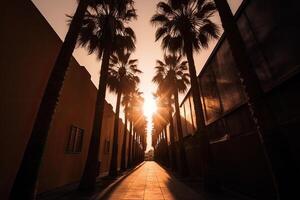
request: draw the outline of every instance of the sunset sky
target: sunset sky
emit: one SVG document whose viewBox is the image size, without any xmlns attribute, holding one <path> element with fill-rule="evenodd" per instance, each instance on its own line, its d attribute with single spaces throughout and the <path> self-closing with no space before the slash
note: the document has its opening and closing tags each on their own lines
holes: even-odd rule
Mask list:
<svg viewBox="0 0 300 200">
<path fill-rule="evenodd" d="M 146 99 L 152 98 L 152 94 L 155 90 L 155 87 L 151 81 L 155 71 L 154 68 L 157 59 L 162 59 L 163 52 L 160 48 L 160 41 L 156 42 L 154 38 L 155 28 L 150 23 L 150 19 L 155 12 L 157 4 L 160 0 L 135 0 L 135 7 L 137 10 L 138 19 L 129 24 L 134 30 L 137 37 L 136 50 L 131 58 L 137 58 L 139 61 L 139 67 L 143 72 L 140 78 L 141 82 L 139 86 L 141 92 L 143 92 Z M 33 2 L 56 32 L 63 41 L 68 29 L 66 13 L 67 14 L 72 16 L 77 6 L 77 0 L 33 0 Z M 85 66 L 91 75 L 93 83 L 98 87 L 100 64 L 95 55 L 88 55 L 86 50 L 82 48 L 77 48 L 74 52 L 74 56 L 81 66 Z M 216 43 L 218 41 L 212 41 L 209 49 L 201 52 L 195 56 L 195 61 L 198 74 L 199 73 Z M 235 11 L 242 0 L 228 0 L 231 6 L 233 11 Z M 115 107 L 115 95 L 111 94 L 108 92 L 106 96 L 107 101 Z M 220 23 L 217 15 L 214 19 L 218 25 Z"/>
<path fill-rule="evenodd" d="M 137 10 L 138 19 L 129 24 L 135 31 L 137 38 L 136 50 L 132 57 L 139 59 L 139 68 L 144 72 L 141 76 L 140 90 L 143 92 L 145 97 L 151 96 L 151 93 L 155 91 L 155 88 L 151 81 L 154 71 L 155 61 L 162 58 L 163 53 L 160 48 L 160 42 L 155 42 L 154 38 L 155 28 L 149 22 L 151 17 L 155 12 L 157 4 L 159 0 L 135 0 L 135 6 Z M 63 41 L 68 29 L 66 14 L 73 15 L 77 5 L 77 0 L 33 0 L 34 3 Z M 88 55 L 86 51 L 81 48 L 77 48 L 74 53 L 74 56 L 81 65 L 85 66 L 91 75 L 93 83 L 97 86 L 99 80 L 100 62 L 97 60 L 95 55 Z M 199 72 L 214 46 L 215 42 L 212 42 L 210 49 L 199 53 L 195 59 L 198 73 Z M 231 7 L 235 10 L 242 0 L 229 0 Z M 114 95 L 108 94 L 107 99 L 114 107 L 115 101 Z M 219 25 L 219 21 L 216 16 L 216 20 Z"/>
</svg>

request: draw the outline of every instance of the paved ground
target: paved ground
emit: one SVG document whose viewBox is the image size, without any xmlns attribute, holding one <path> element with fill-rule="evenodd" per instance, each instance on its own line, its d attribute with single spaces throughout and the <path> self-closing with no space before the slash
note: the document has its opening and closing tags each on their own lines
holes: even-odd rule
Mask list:
<svg viewBox="0 0 300 200">
<path fill-rule="evenodd" d="M 195 192 L 191 189 L 176 179 L 172 177 L 161 167 L 157 163 L 153 162 L 145 162 L 145 164 L 139 168 L 127 177 L 115 187 L 115 188 L 109 195 L 106 199 L 111 200 L 206 200 L 207 198 Z"/>
</svg>

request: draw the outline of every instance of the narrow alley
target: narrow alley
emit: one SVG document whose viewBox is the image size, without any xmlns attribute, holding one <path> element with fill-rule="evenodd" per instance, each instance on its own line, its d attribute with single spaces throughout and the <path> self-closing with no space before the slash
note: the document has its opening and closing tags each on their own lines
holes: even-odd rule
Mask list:
<svg viewBox="0 0 300 200">
<path fill-rule="evenodd" d="M 209 198 L 197 193 L 181 182 L 175 178 L 171 176 L 159 165 L 155 162 L 151 161 L 148 161 L 118 184 L 106 197 L 105 199 L 110 200 L 120 200 L 124 199 L 129 200 L 165 200 L 204 200 Z M 222 197 L 222 199 L 231 199 Z M 217 197 L 212 199 L 218 199 Z"/>
<path fill-rule="evenodd" d="M 147 162 L 134 172 L 121 182 L 111 193 L 107 199 L 112 200 L 130 199 L 159 200 L 187 199 L 188 200 L 201 199 L 200 195 L 196 193 L 192 190 L 178 181 L 174 178 L 170 177 L 166 171 L 155 162 Z"/>
</svg>

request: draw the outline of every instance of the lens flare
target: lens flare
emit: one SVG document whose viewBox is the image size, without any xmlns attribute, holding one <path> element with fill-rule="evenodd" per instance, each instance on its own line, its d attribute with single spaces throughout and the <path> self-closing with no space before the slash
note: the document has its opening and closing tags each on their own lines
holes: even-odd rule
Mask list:
<svg viewBox="0 0 300 200">
<path fill-rule="evenodd" d="M 156 111 L 157 109 L 155 100 L 153 96 L 151 95 L 150 97 L 146 98 L 144 102 L 143 109 L 144 115 L 148 118 L 152 118 L 152 116 Z"/>
<path fill-rule="evenodd" d="M 143 110 L 145 117 L 146 115 L 147 121 L 147 145 L 146 152 L 150 150 L 151 149 L 153 149 L 152 144 L 152 131 L 153 127 L 152 122 L 152 117 L 154 113 L 155 113 L 157 109 L 156 102 L 153 96 L 154 95 L 147 95 L 144 102 L 143 106 Z"/>
</svg>

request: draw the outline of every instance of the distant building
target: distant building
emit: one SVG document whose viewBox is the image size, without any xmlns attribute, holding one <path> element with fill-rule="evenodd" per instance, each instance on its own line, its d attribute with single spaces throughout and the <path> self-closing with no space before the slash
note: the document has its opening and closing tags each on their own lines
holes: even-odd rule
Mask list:
<svg viewBox="0 0 300 200">
<path fill-rule="evenodd" d="M 154 151 L 155 150 L 151 149 L 149 151 L 145 153 L 145 160 L 148 161 L 152 161 L 154 157 Z"/>
</svg>

